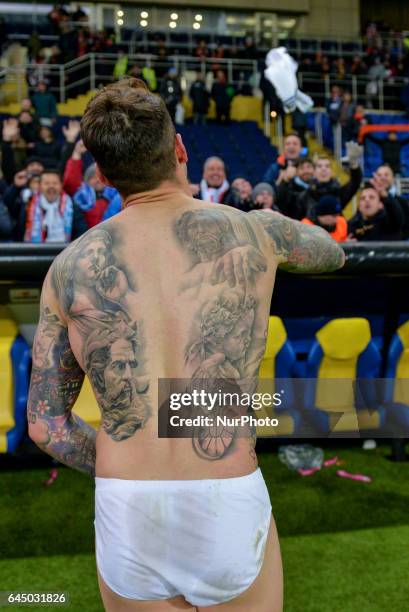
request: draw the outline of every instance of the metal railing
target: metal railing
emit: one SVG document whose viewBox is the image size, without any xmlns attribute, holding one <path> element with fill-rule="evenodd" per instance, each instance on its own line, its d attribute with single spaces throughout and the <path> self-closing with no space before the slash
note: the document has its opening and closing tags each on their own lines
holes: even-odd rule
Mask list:
<svg viewBox="0 0 409 612">
<path fill-rule="evenodd" d="M 39 81 L 44 80 L 48 83 L 49 89 L 56 97 L 59 102 L 63 103 L 68 99 L 98 88 L 115 80 L 114 71 L 118 56 L 114 54 L 90 53 L 64 64 L 36 64 L 18 65 L 2 69 L 0 73 L 0 84 L 9 83 L 9 101 L 15 101 L 20 102 L 24 95 L 22 83 L 26 80 L 29 90 L 33 91 Z M 198 58 L 189 56 L 177 55 L 159 60 L 156 56 L 147 54 L 129 54 L 128 59 L 128 70 L 134 66 L 154 68 L 158 79 L 166 74 L 167 70 L 172 67 L 176 68 L 181 78 L 182 89 L 186 90 L 194 79 L 194 75 L 198 70 L 205 77 L 221 67 L 226 73 L 228 82 L 239 89 L 245 84 L 253 88 L 258 87 L 259 75 L 256 60 L 242 60 L 207 58 Z M 14 91 L 10 91 L 10 83 L 15 85 Z"/>
<path fill-rule="evenodd" d="M 409 84 L 409 77 L 389 77 L 374 79 L 367 75 L 346 75 L 341 78 L 337 74 L 324 75 L 317 73 L 299 72 L 297 74 L 300 89 L 312 96 L 316 105 L 321 106 L 325 104 L 325 100 L 329 98 L 332 86 L 337 85 L 351 92 L 354 104 L 363 104 L 367 109 L 384 110 L 400 110 L 401 106 L 400 96 L 401 96 L 402 87 Z"/>
<path fill-rule="evenodd" d="M 30 88 L 34 88 L 39 80 L 46 80 L 58 101 L 65 102 L 68 98 L 98 87 L 114 80 L 113 72 L 118 57 L 116 53 L 90 53 L 64 64 L 31 64 L 8 67 L 0 71 L 0 83 L 15 83 L 15 91 L 9 94 L 13 101 L 20 101 L 23 95 L 23 83 L 25 78 Z M 300 71 L 298 75 L 299 87 L 313 97 L 316 106 L 323 106 L 330 95 L 331 87 L 336 84 L 350 91 L 355 104 L 363 104 L 367 109 L 384 110 L 394 110 L 402 108 L 400 100 L 402 87 L 409 84 L 409 77 L 391 77 L 374 79 L 367 75 L 346 75 L 341 78 L 335 74 L 325 75 Z M 260 72 L 257 60 L 234 59 L 202 58 L 179 54 L 160 59 L 154 54 L 128 54 L 128 69 L 135 65 L 155 69 L 158 78 L 162 77 L 171 66 L 175 66 L 182 79 L 182 86 L 185 90 L 191 80 L 193 71 L 199 71 L 205 76 L 220 67 L 226 72 L 228 81 L 239 89 L 244 83 L 254 89 L 259 86 Z"/>
</svg>

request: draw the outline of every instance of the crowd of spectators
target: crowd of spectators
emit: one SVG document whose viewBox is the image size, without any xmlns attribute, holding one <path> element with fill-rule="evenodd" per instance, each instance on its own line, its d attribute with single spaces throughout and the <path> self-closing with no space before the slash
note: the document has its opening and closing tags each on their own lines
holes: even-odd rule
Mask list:
<svg viewBox="0 0 409 612">
<path fill-rule="evenodd" d="M 1 165 L 2 177 L 0 181 L 0 241 L 20 241 L 36 243 L 49 242 L 69 242 L 103 220 L 120 211 L 121 199 L 116 189 L 105 186 L 99 178 L 95 164 L 79 138 L 80 126 L 78 120 L 70 120 L 62 129 L 63 143 L 55 137 L 56 127 L 56 104 L 47 102 L 46 85 L 40 82 L 38 96 L 34 95 L 32 99 L 23 99 L 19 116 L 4 119 L 1 130 Z"/>
<path fill-rule="evenodd" d="M 334 177 L 331 158 L 321 155 L 313 160 L 308 158 L 298 135 L 290 133 L 285 139 L 282 153 L 266 170 L 263 182 L 252 186 L 245 176 L 234 177 L 229 183 L 226 173 L 224 161 L 216 156 L 206 160 L 200 185 L 191 185 L 193 195 L 201 199 L 232 206 L 244 212 L 260 209 L 272 212 L 278 212 L 303 223 L 316 225 L 326 230 L 337 242 L 352 241 L 395 240 L 409 239 L 409 201 L 397 194 L 394 172 L 388 164 L 381 165 L 367 182 L 362 184 L 363 177 L 360 165 L 361 147 L 353 143 L 348 143 L 349 180 L 343 185 Z M 357 211 L 347 220 L 343 213 L 348 203 L 359 193 Z"/>
<path fill-rule="evenodd" d="M 63 142 L 56 138 L 56 104 L 50 98 L 45 85 L 41 82 L 33 98 L 23 100 L 19 115 L 4 120 L 1 133 L 0 236 L 1 241 L 50 242 L 69 242 L 100 222 L 119 212 L 121 208 L 121 199 L 118 192 L 102 182 L 92 158 L 79 138 L 80 123 L 72 119 L 62 129 Z M 191 184 L 191 194 L 200 199 L 231 206 L 244 212 L 260 209 L 272 212 L 279 212 L 303 223 L 321 226 L 337 241 L 354 240 L 386 240 L 409 239 L 409 201 L 397 195 L 394 170 L 390 165 L 383 163 L 368 182 L 362 186 L 361 154 L 363 148 L 352 142 L 347 143 L 349 179 L 343 186 L 334 176 L 331 159 L 323 154 L 311 160 L 299 134 L 293 133 L 286 136 L 282 152 L 269 166 L 258 184 L 251 184 L 246 176 L 227 177 L 224 160 L 214 155 L 205 161 L 200 184 Z M 192 97 L 196 100 L 194 120 L 203 122 L 207 97 L 199 79 L 192 87 Z M 342 213 L 350 201 L 360 191 L 357 212 L 348 221 Z M 161 91 L 170 111 L 176 109 Z"/>
</svg>

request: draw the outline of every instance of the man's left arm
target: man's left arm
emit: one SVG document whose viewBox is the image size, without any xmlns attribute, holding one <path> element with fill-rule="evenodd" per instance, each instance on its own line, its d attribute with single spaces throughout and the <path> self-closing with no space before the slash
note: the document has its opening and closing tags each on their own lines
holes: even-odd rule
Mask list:
<svg viewBox="0 0 409 612">
<path fill-rule="evenodd" d="M 339 195 L 342 207 L 343 209 L 358 191 L 360 187 L 363 176 L 360 163 L 363 155 L 363 147 L 354 142 L 351 141 L 346 143 L 346 151 L 349 162 L 350 176 L 350 180 L 343 186 L 340 189 Z"/>
<path fill-rule="evenodd" d="M 43 287 L 41 302 L 40 319 L 33 346 L 33 363 L 27 412 L 29 434 L 32 440 L 44 451 L 62 463 L 91 475 L 95 475 L 96 431 L 72 412 L 72 408 L 80 392 L 84 378 L 84 374 L 74 355 L 70 345 L 67 325 L 60 312 L 55 294 L 50 282 L 50 274 L 48 274 Z"/>
<path fill-rule="evenodd" d="M 347 205 L 357 192 L 359 190 L 363 176 L 361 168 L 359 167 L 350 167 L 350 180 L 344 185 L 340 189 L 340 200 L 343 209 Z"/>
</svg>

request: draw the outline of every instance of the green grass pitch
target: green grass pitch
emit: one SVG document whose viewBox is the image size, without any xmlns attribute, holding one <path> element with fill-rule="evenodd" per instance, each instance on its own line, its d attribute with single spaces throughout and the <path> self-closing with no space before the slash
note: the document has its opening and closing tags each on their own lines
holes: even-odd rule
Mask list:
<svg viewBox="0 0 409 612">
<path fill-rule="evenodd" d="M 310 477 L 302 477 L 280 464 L 276 453 L 261 453 L 259 460 L 269 491 L 280 537 L 285 577 L 285 612 L 404 612 L 409 606 L 409 464 L 388 462 L 384 456 L 388 449 L 382 447 L 374 451 L 363 451 L 359 448 L 326 450 L 326 459 L 336 453 L 344 462 L 343 469 L 368 474 L 374 480 L 369 485 L 339 478 L 335 474 L 337 467 L 326 468 Z M 93 480 L 66 468 L 60 467 L 58 479 L 48 489 L 42 486 L 48 475 L 47 469 L 0 471 L 0 590 L 48 591 L 59 590 L 69 592 L 70 604 L 66 607 L 33 607 L 38 610 L 69 610 L 75 612 L 103 612 L 97 585 L 94 548 L 93 505 Z M 12 606 L 9 610 L 27 610 L 22 606 Z"/>
</svg>

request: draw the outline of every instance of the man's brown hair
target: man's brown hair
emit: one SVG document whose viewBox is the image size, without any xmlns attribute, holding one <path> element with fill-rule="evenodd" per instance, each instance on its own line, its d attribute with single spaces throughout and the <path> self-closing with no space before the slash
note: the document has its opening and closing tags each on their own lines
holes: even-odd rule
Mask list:
<svg viewBox="0 0 409 612">
<path fill-rule="evenodd" d="M 298 158 L 295 162 L 295 166 L 298 168 L 306 164 L 314 165 L 312 160 L 311 159 L 306 157 L 301 157 L 303 158 Z"/>
<path fill-rule="evenodd" d="M 299 140 L 301 144 L 301 139 L 299 135 L 296 131 L 291 131 L 284 136 L 284 140 L 285 140 L 290 137 L 295 137 L 299 139 Z"/>
<path fill-rule="evenodd" d="M 314 166 L 316 165 L 318 161 L 325 160 L 330 162 L 331 163 L 332 163 L 331 159 L 328 155 L 322 154 L 318 154 L 314 159 Z"/>
<path fill-rule="evenodd" d="M 175 129 L 163 100 L 149 91 L 141 80 L 134 78 L 127 78 L 107 86 L 94 96 L 88 104 L 81 122 L 81 136 L 86 147 L 94 157 L 101 171 L 113 186 L 125 197 L 133 193 L 146 191 L 156 188 L 162 181 L 173 178 L 176 166 L 174 147 L 175 141 Z"/>
</svg>

